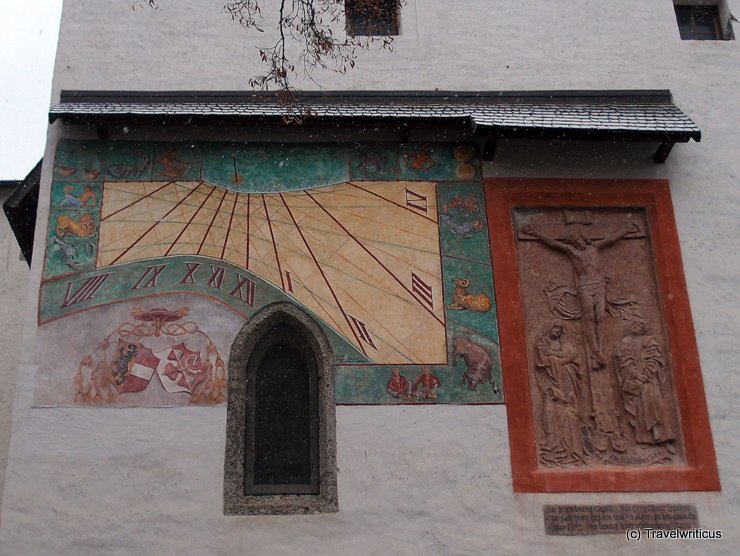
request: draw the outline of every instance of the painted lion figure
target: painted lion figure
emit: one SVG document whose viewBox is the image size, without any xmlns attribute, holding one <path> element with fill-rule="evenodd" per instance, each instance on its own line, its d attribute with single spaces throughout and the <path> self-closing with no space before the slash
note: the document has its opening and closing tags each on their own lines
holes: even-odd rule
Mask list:
<svg viewBox="0 0 740 556">
<path fill-rule="evenodd" d="M 93 216 L 89 213 L 81 214 L 77 221 L 67 215 L 62 214 L 57 217 L 54 229 L 59 238 L 70 236 L 87 237 L 94 235 L 96 230 Z"/>
</svg>

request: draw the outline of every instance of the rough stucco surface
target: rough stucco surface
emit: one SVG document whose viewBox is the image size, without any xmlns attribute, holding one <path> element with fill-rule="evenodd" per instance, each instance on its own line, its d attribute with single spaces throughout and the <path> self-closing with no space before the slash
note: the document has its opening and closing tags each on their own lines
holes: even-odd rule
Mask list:
<svg viewBox="0 0 740 556">
<path fill-rule="evenodd" d="M 5 466 L 7 459 L 12 423 L 12 413 L 16 374 L 19 356 L 17 347 L 23 335 L 23 315 L 26 309 L 26 287 L 29 275 L 29 270 L 25 262 L 20 256 L 20 249 L 4 214 L 0 218 L 0 304 L 3 316 L 3 332 L 0 336 L 0 350 L 4 355 L 0 368 L 0 510 L 1 508 Z M 0 190 L 0 204 L 8 198 L 12 190 L 4 191 Z"/>
<path fill-rule="evenodd" d="M 499 144 L 495 163 L 487 165 L 485 175 L 610 178 L 669 178 L 723 491 L 714 493 L 592 494 L 516 495 L 512 492 L 505 408 L 456 406 L 412 407 L 337 407 L 337 449 L 339 513 L 314 516 L 224 517 L 221 509 L 226 408 L 108 409 L 33 408 L 35 302 L 28 305 L 26 346 L 18 380 L 0 536 L 2 554 L 228 554 L 239 553 L 402 554 L 520 553 L 545 554 L 734 554 L 740 543 L 740 477 L 737 402 L 740 392 L 737 363 L 740 358 L 740 259 L 737 253 L 740 163 L 737 153 L 740 106 L 740 42 L 680 42 L 670 2 L 580 0 L 561 10 L 544 0 L 456 2 L 454 12 L 448 2 L 409 0 L 395 54 L 366 53 L 351 76 L 318 76 L 326 89 L 486 89 L 671 88 L 677 103 L 703 130 L 702 142 L 677 146 L 664 166 L 650 162 L 650 145 L 566 144 L 507 141 Z M 164 3 L 158 12 L 132 12 L 129 2 L 83 0 L 65 3 L 52 102 L 60 89 L 240 89 L 255 70 L 252 47 L 218 9 L 187 11 L 198 2 Z M 543 529 L 542 504 L 664 503 L 696 504 L 702 527 L 723 530 L 722 541 L 647 541 L 627 543 L 622 536 L 547 537 Z M 53 125 L 45 156 L 52 157 L 57 138 L 84 132 Z M 43 177 L 38 223 L 46 222 L 50 175 L 46 168 Z M 36 263 L 31 286 L 38 287 L 40 266 Z M 740 12 L 738 0 L 731 0 L 730 10 Z"/>
</svg>

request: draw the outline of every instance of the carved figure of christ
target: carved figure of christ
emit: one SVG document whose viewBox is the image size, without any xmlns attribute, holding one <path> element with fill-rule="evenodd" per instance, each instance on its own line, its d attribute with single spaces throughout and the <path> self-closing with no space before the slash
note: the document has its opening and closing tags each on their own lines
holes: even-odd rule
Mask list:
<svg viewBox="0 0 740 556">
<path fill-rule="evenodd" d="M 610 278 L 603 274 L 599 267 L 599 255 L 602 250 L 614 244 L 627 235 L 641 231 L 636 223 L 631 225 L 600 240 L 589 240 L 579 233 L 575 233 L 566 241 L 557 240 L 535 229 L 530 225 L 524 225 L 522 232 L 535 236 L 548 248 L 566 255 L 570 260 L 573 270 L 577 295 L 581 310 L 581 322 L 585 341 L 589 368 L 598 370 L 607 363 L 602 351 L 603 333 L 603 322 L 607 307 L 606 288 Z"/>
</svg>

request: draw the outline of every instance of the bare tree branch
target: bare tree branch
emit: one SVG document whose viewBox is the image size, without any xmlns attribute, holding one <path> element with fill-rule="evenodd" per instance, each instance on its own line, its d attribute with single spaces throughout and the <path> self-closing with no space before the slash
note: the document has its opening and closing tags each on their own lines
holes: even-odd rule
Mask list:
<svg viewBox="0 0 740 556">
<path fill-rule="evenodd" d="M 345 0 L 279 0 L 278 38 L 272 46 L 257 47 L 260 59 L 266 68 L 264 72 L 249 78 L 249 84 L 253 89 L 276 90 L 280 100 L 289 105 L 296 103 L 292 80 L 299 77 L 309 79 L 315 83 L 314 76 L 316 71 L 327 70 L 343 74 L 354 67 L 358 51 L 376 45 L 381 49 L 392 51 L 393 38 L 389 36 L 374 36 L 373 32 L 365 36 L 354 36 L 349 33 L 334 34 L 337 24 L 345 19 Z M 265 0 L 239 0 L 224 2 L 223 11 L 245 29 L 264 32 L 264 21 L 262 7 Z M 352 0 L 350 5 L 353 17 L 361 17 L 370 22 L 377 21 L 390 9 L 396 9 L 397 2 L 386 0 Z M 159 0 L 139 0 L 132 8 L 147 6 L 158 9 Z"/>
</svg>

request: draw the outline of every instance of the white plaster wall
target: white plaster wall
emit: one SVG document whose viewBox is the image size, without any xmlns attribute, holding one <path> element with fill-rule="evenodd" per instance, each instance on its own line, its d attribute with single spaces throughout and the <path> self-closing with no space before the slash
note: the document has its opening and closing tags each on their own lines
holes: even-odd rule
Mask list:
<svg viewBox="0 0 740 556">
<path fill-rule="evenodd" d="M 735 41 L 680 41 L 671 0 L 621 0 L 615 3 L 598 0 L 573 0 L 555 5 L 551 0 L 454 0 L 406 0 L 401 16 L 402 34 L 394 40 L 394 54 L 374 48 L 360 54 L 355 68 L 348 76 L 326 72 L 316 75 L 320 86 L 326 90 L 358 89 L 546 90 L 568 88 L 669 88 L 678 91 L 688 78 L 684 70 L 690 61 L 713 70 L 732 69 L 729 57 L 738 55 Z M 247 32 L 220 11 L 221 2 L 206 3 L 196 0 L 161 0 L 159 9 L 132 9 L 133 0 L 67 0 L 64 7 L 53 89 L 158 90 L 245 90 L 249 77 L 262 71 L 256 46 L 272 46 L 277 0 L 264 0 L 265 33 Z M 299 79 L 295 84 L 301 88 L 317 89 L 313 82 Z"/>
<path fill-rule="evenodd" d="M 740 257 L 737 253 L 740 167 L 740 42 L 680 42 L 670 0 L 662 0 L 486 1 L 407 0 L 396 54 L 369 52 L 360 56 L 357 69 L 348 76 L 322 75 L 319 82 L 327 89 L 477 89 L 481 90 L 671 88 L 677 102 L 703 129 L 703 142 L 677 146 L 664 166 L 651 163 L 652 146 L 508 141 L 500 143 L 495 163 L 486 165 L 486 175 L 666 178 L 670 181 L 723 490 L 719 493 L 589 494 L 515 495 L 512 491 L 505 407 L 338 407 L 337 416 L 340 513 L 333 515 L 283 517 L 224 517 L 221 513 L 225 415 L 224 408 L 114 409 L 32 408 L 34 357 L 35 302 L 28 305 L 26 346 L 19 374 L 0 535 L 1 554 L 463 554 L 596 554 L 734 554 L 740 543 L 740 483 L 738 398 Z M 68 0 L 65 4 L 52 98 L 62 89 L 213 90 L 245 89 L 247 78 L 258 70 L 252 41 L 215 6 L 189 0 L 162 0 L 159 11 L 132 11 L 129 0 Z M 566 538 L 545 536 L 541 507 L 547 503 L 621 503 L 695 503 L 702 527 L 724 530 L 723 541 L 646 541 L 632 545 L 617 535 Z M 51 160 L 57 139 L 85 132 L 56 124 L 50 128 L 46 157 Z M 44 170 L 38 225 L 45 225 L 51 170 Z M 30 287 L 37 290 L 40 264 L 35 265 Z M 730 9 L 740 14 L 738 0 L 730 1 Z"/>
<path fill-rule="evenodd" d="M 12 412 L 19 352 L 18 346 L 22 343 L 23 331 L 23 320 L 27 310 L 26 288 L 30 272 L 27 265 L 21 254 L 17 241 L 3 213 L 0 217 L 0 305 L 2 312 L 3 331 L 0 335 L 0 353 L 4 354 L 0 366 L 0 511 L 1 509 L 5 470 L 12 427 Z M 0 190 L 0 204 L 4 203 L 13 191 L 9 190 Z"/>
</svg>

